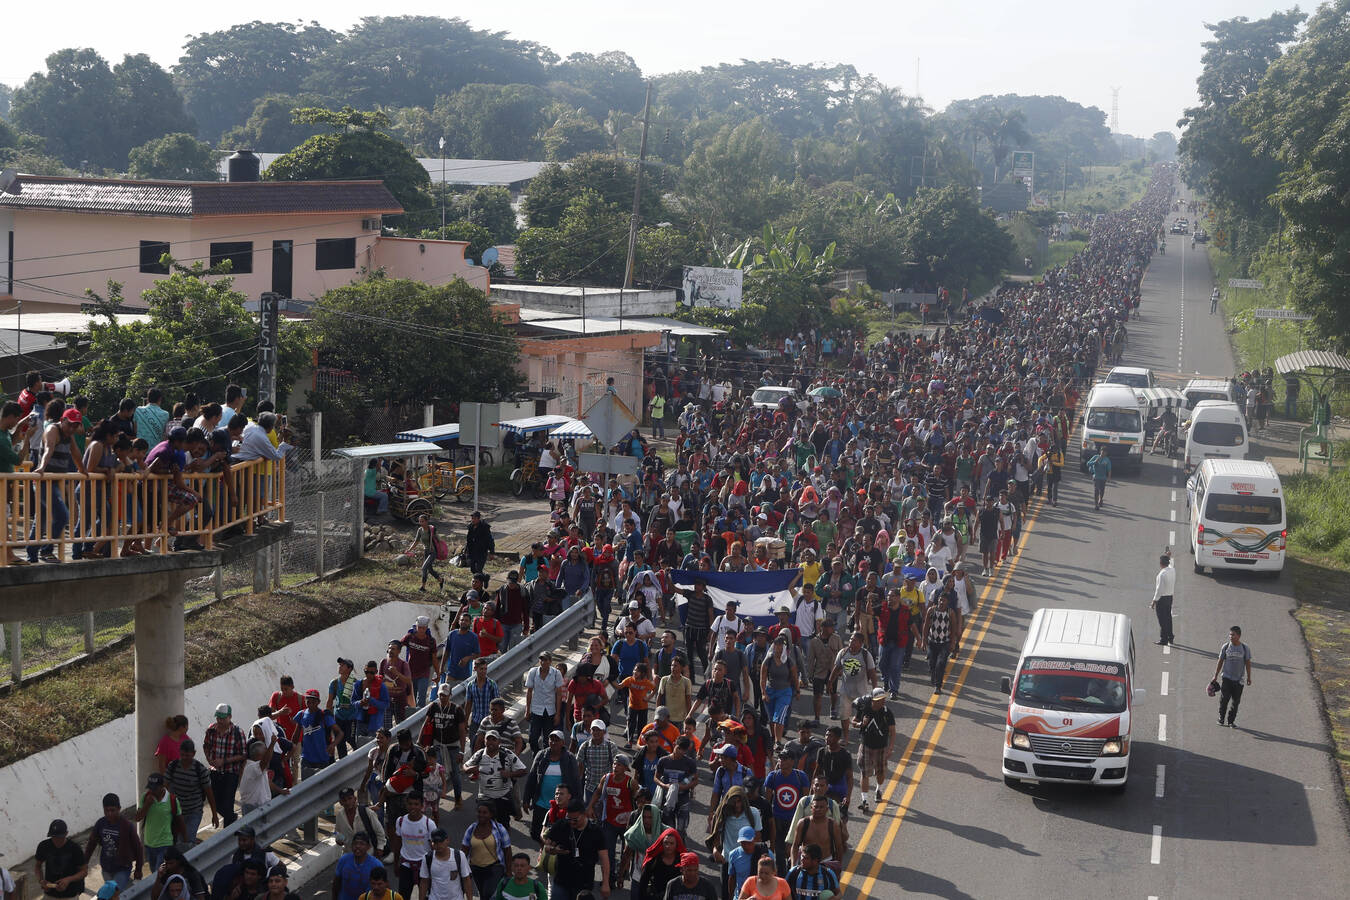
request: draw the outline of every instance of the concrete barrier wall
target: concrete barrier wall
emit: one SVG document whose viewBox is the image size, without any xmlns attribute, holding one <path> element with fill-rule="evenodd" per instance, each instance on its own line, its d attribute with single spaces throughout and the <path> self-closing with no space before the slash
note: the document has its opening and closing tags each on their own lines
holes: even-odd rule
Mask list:
<svg viewBox="0 0 1350 900">
<path fill-rule="evenodd" d="M 73 833 L 88 829 L 101 814 L 101 798 L 107 791 L 117 792 L 125 807 L 135 803 L 139 794 L 134 772 L 134 715 L 127 715 L 0 770 L 0 853 L 10 866 L 31 857 L 52 818 L 65 818 Z M 367 659 L 382 659 L 387 641 L 410 628 L 419 614 L 437 617 L 438 605 L 399 601 L 391 602 L 187 690 L 185 712 L 191 723 L 187 734 L 199 743 L 218 703 L 231 703 L 235 723 L 244 729 L 255 719 L 256 707 L 267 701 L 283 673 L 293 676 L 299 692 L 314 686 L 326 695 L 327 684 L 336 674 L 336 658 L 340 655 L 352 658 L 359 668 Z"/>
</svg>

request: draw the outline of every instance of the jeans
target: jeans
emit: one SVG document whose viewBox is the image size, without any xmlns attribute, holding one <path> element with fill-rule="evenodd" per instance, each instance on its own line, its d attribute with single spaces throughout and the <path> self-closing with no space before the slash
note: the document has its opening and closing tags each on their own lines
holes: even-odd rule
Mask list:
<svg viewBox="0 0 1350 900">
<path fill-rule="evenodd" d="M 425 705 L 427 692 L 430 680 L 429 676 L 422 677 L 413 679 L 413 692 L 417 709 Z"/>
<path fill-rule="evenodd" d="M 1099 505 L 1103 502 L 1107 483 L 1105 479 L 1093 479 L 1094 497 L 1094 503 Z"/>
<path fill-rule="evenodd" d="M 550 877 L 549 882 L 549 900 L 575 900 L 580 893 L 584 891 L 590 892 L 594 890 L 594 881 L 574 888 L 561 886 L 554 878 Z"/>
<path fill-rule="evenodd" d="M 1219 707 L 1219 720 L 1224 721 L 1226 715 L 1226 720 L 1229 725 L 1234 725 L 1244 689 L 1243 680 L 1224 677 L 1221 680 L 1221 697 Z"/>
<path fill-rule="evenodd" d="M 1285 400 L 1285 417 L 1291 419 L 1295 419 L 1296 410 L 1297 396 L 1286 391 Z"/>
<path fill-rule="evenodd" d="M 504 638 L 499 647 L 499 652 L 505 653 L 512 646 L 517 645 L 522 638 L 524 626 L 523 623 L 511 625 L 503 623 L 504 634 Z"/>
<path fill-rule="evenodd" d="M 210 777 L 215 805 L 222 821 L 223 826 L 227 827 L 235 821 L 238 817 L 235 811 L 235 802 L 239 781 L 239 775 L 235 773 L 212 771 Z"/>
<path fill-rule="evenodd" d="M 150 872 L 157 872 L 161 863 L 163 862 L 165 854 L 172 846 L 154 847 L 147 845 L 144 848 L 145 852 L 145 856 Z"/>
<path fill-rule="evenodd" d="M 616 854 L 616 849 L 623 834 L 626 829 L 615 826 L 606 821 L 601 823 L 601 829 L 604 841 L 604 846 L 611 862 L 611 882 L 618 876 L 618 862 L 619 858 Z"/>
<path fill-rule="evenodd" d="M 101 871 L 105 881 L 112 881 L 116 883 L 120 889 L 124 890 L 130 885 L 131 875 L 131 871 L 127 868 L 111 869 L 104 867 Z"/>
<path fill-rule="evenodd" d="M 928 657 L 930 673 L 930 680 L 934 688 L 940 689 L 945 681 L 946 669 L 950 654 L 950 646 L 947 641 L 941 642 L 930 642 L 928 648 Z"/>
<path fill-rule="evenodd" d="M 460 770 L 462 757 L 462 753 L 458 745 L 437 743 L 434 744 L 439 762 L 446 767 L 450 777 L 456 803 L 462 802 L 462 786 Z"/>
<path fill-rule="evenodd" d="M 336 719 L 336 724 L 342 729 L 342 739 L 336 742 L 336 750 L 339 759 L 344 758 L 349 750 L 356 750 L 359 746 L 356 733 L 357 723 L 355 719 Z"/>
<path fill-rule="evenodd" d="M 690 675 L 691 679 L 696 676 L 698 670 L 695 660 L 701 660 L 703 664 L 703 669 L 706 674 L 709 668 L 708 643 L 710 630 L 706 628 L 685 628 L 686 649 L 689 660 Z"/>
<path fill-rule="evenodd" d="M 63 497 L 57 485 L 52 483 L 50 491 L 40 488 L 36 489 L 39 516 L 30 530 L 29 540 L 37 540 L 39 528 L 47 536 L 55 538 L 63 532 L 69 521 L 69 513 Z M 49 543 L 40 546 L 32 545 L 27 548 L 27 557 L 30 562 L 37 562 L 39 554 L 46 555 L 54 553 L 54 545 Z M 48 505 L 49 501 L 51 517 L 50 528 L 48 530 Z"/>
<path fill-rule="evenodd" d="M 425 587 L 426 582 L 429 577 L 434 577 L 438 583 L 444 582 L 441 576 L 434 568 L 434 564 L 436 561 L 436 556 L 434 551 L 425 553 L 421 566 L 422 587 Z"/>
<path fill-rule="evenodd" d="M 474 884 L 476 897 L 488 900 L 493 897 L 497 887 L 504 874 L 504 869 L 500 863 L 485 867 L 471 866 L 471 874 Z"/>
<path fill-rule="evenodd" d="M 895 693 L 899 693 L 905 652 L 905 648 L 897 645 L 888 644 L 881 647 L 880 667 L 884 685 L 887 690 Z"/>
<path fill-rule="evenodd" d="M 555 715 L 547 713 L 542 714 L 530 713 L 528 742 L 532 752 L 537 753 L 546 736 L 557 727 Z"/>
<path fill-rule="evenodd" d="M 197 839 L 197 835 L 200 829 L 204 811 L 204 807 L 200 807 L 194 810 L 183 810 L 181 816 L 184 828 L 184 833 L 188 842 L 193 844 Z"/>
</svg>

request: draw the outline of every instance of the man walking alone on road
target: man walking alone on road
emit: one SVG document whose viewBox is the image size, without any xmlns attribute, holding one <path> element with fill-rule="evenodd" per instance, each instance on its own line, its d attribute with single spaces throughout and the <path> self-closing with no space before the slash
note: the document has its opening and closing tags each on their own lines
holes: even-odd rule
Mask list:
<svg viewBox="0 0 1350 900">
<path fill-rule="evenodd" d="M 1094 509 L 1100 509 L 1104 502 L 1104 496 L 1107 482 L 1111 474 L 1112 464 L 1105 451 L 1099 451 L 1087 462 L 1087 467 L 1093 478 L 1094 498 Z"/>
<path fill-rule="evenodd" d="M 1241 640 L 1242 629 L 1235 625 L 1230 628 L 1230 639 L 1220 647 L 1214 678 L 1221 679 L 1221 696 L 1219 708 L 1218 724 L 1234 727 L 1238 709 L 1244 689 L 1243 677 L 1245 668 L 1245 686 L 1251 686 L 1251 650 Z"/>
<path fill-rule="evenodd" d="M 1160 630 L 1160 638 L 1154 643 L 1164 646 L 1174 643 L 1174 637 L 1171 614 L 1176 580 L 1175 570 L 1171 565 L 1170 554 L 1164 553 L 1159 558 L 1160 569 L 1155 579 L 1155 591 L 1150 607 L 1155 610 Z"/>
</svg>

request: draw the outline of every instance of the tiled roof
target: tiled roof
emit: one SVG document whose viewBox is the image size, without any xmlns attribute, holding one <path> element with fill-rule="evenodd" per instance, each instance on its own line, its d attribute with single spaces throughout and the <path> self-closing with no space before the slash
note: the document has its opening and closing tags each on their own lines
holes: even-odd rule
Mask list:
<svg viewBox="0 0 1350 900">
<path fill-rule="evenodd" d="M 21 175 L 16 185 L 19 193 L 0 192 L 0 207 L 59 210 L 160 217 L 178 217 L 342 212 L 347 213 L 396 214 L 404 211 L 381 181 L 285 182 L 191 182 L 141 181 Z"/>
</svg>

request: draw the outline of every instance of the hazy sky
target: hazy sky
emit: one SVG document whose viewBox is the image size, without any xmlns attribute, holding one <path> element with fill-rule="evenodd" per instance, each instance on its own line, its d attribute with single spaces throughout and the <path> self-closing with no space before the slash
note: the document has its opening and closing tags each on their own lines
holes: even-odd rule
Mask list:
<svg viewBox="0 0 1350 900">
<path fill-rule="evenodd" d="M 793 62 L 846 62 L 912 94 L 917 89 L 930 106 L 940 109 L 952 100 L 989 94 L 1056 94 L 1110 112 L 1112 85 L 1120 88 L 1120 127 L 1124 132 L 1146 136 L 1173 127 L 1182 110 L 1193 102 L 1202 42 L 1208 35 L 1202 24 L 1242 15 L 1256 19 L 1295 4 L 1256 0 L 1021 0 L 947 0 L 940 2 L 839 0 L 830 4 L 797 0 L 685 0 L 679 3 L 505 0 L 478 5 L 393 0 L 377 7 L 380 14 L 458 15 L 476 26 L 547 44 L 560 54 L 619 49 L 631 54 L 646 73 L 660 73 L 746 59 L 780 58 Z M 254 17 L 273 21 L 312 20 L 341 31 L 375 10 L 369 2 L 274 0 L 265 4 L 193 3 L 131 14 L 125 5 L 69 0 L 52 8 L 42 3 L 7 3 L 0 81 L 20 85 L 54 49 L 91 46 L 115 64 L 126 52 L 145 52 L 166 67 L 175 63 L 186 34 L 220 29 Z"/>
</svg>

